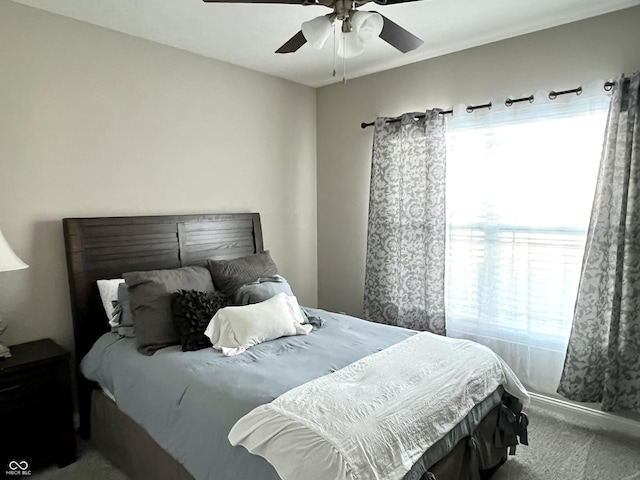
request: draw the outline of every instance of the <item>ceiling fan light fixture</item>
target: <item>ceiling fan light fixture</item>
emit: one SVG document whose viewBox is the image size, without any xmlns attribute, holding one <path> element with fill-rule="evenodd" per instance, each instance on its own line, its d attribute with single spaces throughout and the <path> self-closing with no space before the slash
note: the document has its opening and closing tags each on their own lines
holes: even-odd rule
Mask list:
<svg viewBox="0 0 640 480">
<path fill-rule="evenodd" d="M 384 23 L 383 17 L 379 13 L 364 11 L 355 11 L 351 16 L 351 20 L 353 31 L 357 33 L 359 40 L 364 44 L 378 37 L 383 29 Z"/>
<path fill-rule="evenodd" d="M 315 49 L 320 49 L 323 47 L 331 32 L 331 21 L 328 16 L 320 16 L 306 22 L 302 23 L 301 30 L 308 43 Z"/>
<path fill-rule="evenodd" d="M 360 39 L 357 31 L 355 29 L 350 32 L 342 32 L 338 38 L 337 55 L 342 58 L 352 58 L 358 56 L 364 52 L 365 48 L 365 44 Z"/>
</svg>

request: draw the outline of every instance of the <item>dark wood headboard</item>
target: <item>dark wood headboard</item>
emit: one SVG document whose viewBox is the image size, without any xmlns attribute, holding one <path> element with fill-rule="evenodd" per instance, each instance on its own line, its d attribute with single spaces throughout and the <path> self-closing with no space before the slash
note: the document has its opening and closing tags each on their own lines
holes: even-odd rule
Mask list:
<svg viewBox="0 0 640 480">
<path fill-rule="evenodd" d="M 206 265 L 206 258 L 229 259 L 263 251 L 263 241 L 259 213 L 239 213 L 235 214 L 213 214 L 127 217 L 71 218 L 63 219 L 64 232 L 74 331 L 76 363 L 80 361 L 99 337 L 109 330 L 105 312 L 102 306 L 96 281 L 100 279 L 120 278 L 124 272 L 176 268 L 183 266 Z M 88 413 L 83 397 L 83 381 L 79 375 L 78 384 L 81 421 Z M 87 426 L 83 426 L 84 436 L 88 433 Z"/>
</svg>

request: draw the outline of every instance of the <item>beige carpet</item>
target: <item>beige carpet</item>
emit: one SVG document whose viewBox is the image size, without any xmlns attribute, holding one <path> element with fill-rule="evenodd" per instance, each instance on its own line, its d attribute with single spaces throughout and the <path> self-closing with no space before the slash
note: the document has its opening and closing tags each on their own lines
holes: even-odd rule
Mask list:
<svg viewBox="0 0 640 480">
<path fill-rule="evenodd" d="M 510 457 L 506 464 L 499 470 L 492 480 L 640 480 L 640 438 L 629 437 L 615 434 L 566 421 L 561 417 L 533 407 L 526 410 L 530 417 L 529 436 L 530 446 L 518 446 L 516 457 Z M 41 471 L 35 472 L 31 478 L 39 480 L 128 480 L 124 474 L 115 468 L 87 442 L 78 441 L 78 461 L 62 469 L 53 466 Z"/>
<path fill-rule="evenodd" d="M 519 446 L 516 455 L 508 459 L 507 463 L 494 475 L 493 480 L 640 480 L 640 438 L 615 434 L 601 429 L 566 421 L 563 417 L 530 406 L 527 410 L 530 418 L 529 433 L 529 446 Z"/>
<path fill-rule="evenodd" d="M 33 472 L 32 476 L 27 478 L 42 480 L 129 480 L 128 477 L 116 468 L 97 451 L 89 442 L 77 438 L 77 454 L 78 458 L 76 462 L 63 468 L 58 468 L 54 465 L 42 470 Z"/>
</svg>

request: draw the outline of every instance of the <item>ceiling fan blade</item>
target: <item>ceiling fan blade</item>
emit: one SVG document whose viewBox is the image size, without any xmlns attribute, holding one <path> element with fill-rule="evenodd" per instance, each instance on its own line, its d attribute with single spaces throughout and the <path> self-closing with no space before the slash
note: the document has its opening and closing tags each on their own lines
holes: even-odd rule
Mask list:
<svg viewBox="0 0 640 480">
<path fill-rule="evenodd" d="M 296 51 L 306 43 L 307 41 L 302 32 L 301 30 L 278 49 L 275 53 L 292 53 Z"/>
<path fill-rule="evenodd" d="M 425 42 L 382 15 L 383 21 L 383 28 L 379 36 L 382 39 L 403 53 L 406 53 L 415 49 L 422 45 Z"/>
<path fill-rule="evenodd" d="M 279 4 L 291 4 L 314 5 L 318 4 L 322 6 L 323 2 L 312 0 L 203 0 L 203 2 L 208 3 L 256 3 Z"/>
<path fill-rule="evenodd" d="M 371 0 L 375 3 L 379 5 L 390 5 L 404 3 L 419 1 L 423 1 L 421 0 Z"/>
</svg>

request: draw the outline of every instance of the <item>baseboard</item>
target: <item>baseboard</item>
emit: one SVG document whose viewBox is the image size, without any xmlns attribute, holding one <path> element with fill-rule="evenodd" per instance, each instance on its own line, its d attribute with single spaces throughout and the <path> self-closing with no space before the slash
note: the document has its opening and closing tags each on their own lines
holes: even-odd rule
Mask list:
<svg viewBox="0 0 640 480">
<path fill-rule="evenodd" d="M 532 406 L 544 409 L 578 421 L 584 423 L 609 430 L 629 435 L 640 437 L 640 422 L 613 414 L 597 410 L 562 400 L 530 392 L 531 402 Z"/>
</svg>

